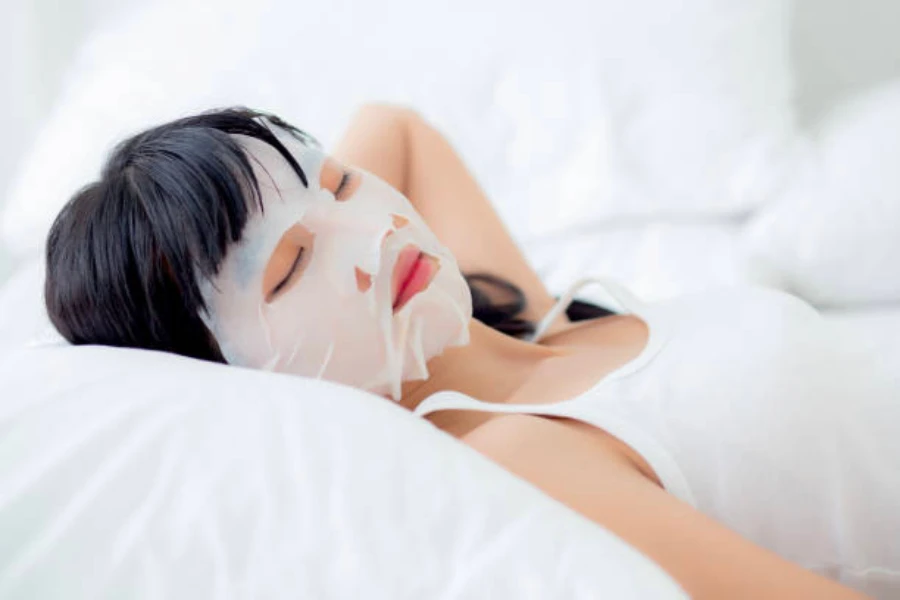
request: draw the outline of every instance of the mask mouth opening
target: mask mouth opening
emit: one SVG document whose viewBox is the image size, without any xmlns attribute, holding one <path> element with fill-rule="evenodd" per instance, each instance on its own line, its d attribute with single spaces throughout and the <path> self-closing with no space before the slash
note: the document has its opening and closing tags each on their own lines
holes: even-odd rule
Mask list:
<svg viewBox="0 0 900 600">
<path fill-rule="evenodd" d="M 400 251 L 392 273 L 392 309 L 394 313 L 402 309 L 414 296 L 428 288 L 440 268 L 440 262 L 438 258 L 422 251 L 416 244 L 408 244 Z"/>
</svg>

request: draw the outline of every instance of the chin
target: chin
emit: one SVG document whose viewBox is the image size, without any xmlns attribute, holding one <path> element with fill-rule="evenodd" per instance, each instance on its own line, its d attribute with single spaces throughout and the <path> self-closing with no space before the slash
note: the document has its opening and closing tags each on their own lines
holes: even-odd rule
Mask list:
<svg viewBox="0 0 900 600">
<path fill-rule="evenodd" d="M 399 323 L 401 335 L 404 329 L 408 331 L 404 357 L 404 380 L 415 378 L 424 379 L 428 377 L 427 362 L 441 355 L 447 348 L 467 345 L 469 341 L 469 330 L 472 318 L 471 313 L 471 298 L 468 288 L 460 276 L 461 286 L 448 286 L 437 289 L 428 294 L 412 298 L 403 310 L 408 312 L 403 322 Z"/>
</svg>

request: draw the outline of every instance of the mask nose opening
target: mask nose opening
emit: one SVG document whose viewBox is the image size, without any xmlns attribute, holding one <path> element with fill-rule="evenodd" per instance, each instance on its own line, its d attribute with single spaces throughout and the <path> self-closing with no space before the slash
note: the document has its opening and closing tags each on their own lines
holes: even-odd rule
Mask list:
<svg viewBox="0 0 900 600">
<path fill-rule="evenodd" d="M 359 292 L 364 293 L 370 289 L 372 284 L 372 275 L 361 269 L 357 266 L 355 269 L 355 273 L 357 288 Z"/>
<path fill-rule="evenodd" d="M 391 217 L 393 226 L 395 230 L 403 228 L 409 224 L 409 219 L 400 215 L 394 214 L 392 212 Z"/>
</svg>

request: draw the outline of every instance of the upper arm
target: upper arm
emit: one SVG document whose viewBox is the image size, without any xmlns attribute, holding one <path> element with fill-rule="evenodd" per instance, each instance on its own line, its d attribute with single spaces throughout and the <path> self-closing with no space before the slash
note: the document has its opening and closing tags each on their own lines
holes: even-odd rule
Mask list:
<svg viewBox="0 0 900 600">
<path fill-rule="evenodd" d="M 854 592 L 789 562 L 753 544 L 672 496 L 650 481 L 595 437 L 567 427 L 560 421 L 524 415 L 509 415 L 490 420 L 463 438 L 464 442 L 571 508 L 600 524 L 641 551 L 673 576 L 693 598 L 858 598 Z"/>
<path fill-rule="evenodd" d="M 413 110 L 398 106 L 373 104 L 363 106 L 352 120 L 346 132 L 332 154 L 347 164 L 355 165 L 375 174 L 403 193 L 410 201 L 440 241 L 450 249 L 464 273 L 486 272 L 503 278 L 517 285 L 525 295 L 528 305 L 522 317 L 531 320 L 538 320 L 550 310 L 554 300 L 513 239 L 476 179 L 444 136 Z M 564 314 L 557 323 L 566 323 Z"/>
</svg>

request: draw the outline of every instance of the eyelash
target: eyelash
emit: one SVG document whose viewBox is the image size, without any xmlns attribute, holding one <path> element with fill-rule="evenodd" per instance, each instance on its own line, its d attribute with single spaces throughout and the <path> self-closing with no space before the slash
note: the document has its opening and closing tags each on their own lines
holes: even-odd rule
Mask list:
<svg viewBox="0 0 900 600">
<path fill-rule="evenodd" d="M 345 171 L 342 176 L 341 180 L 335 190 L 334 194 L 335 198 L 339 198 L 338 197 L 349 182 L 350 178 L 350 172 Z"/>
<path fill-rule="evenodd" d="M 305 248 L 301 247 L 298 252 L 297 256 L 291 266 L 287 274 L 282 281 L 281 281 L 274 287 L 270 293 L 270 297 L 273 297 L 281 291 L 290 281 L 297 269 L 305 252 Z"/>
</svg>

